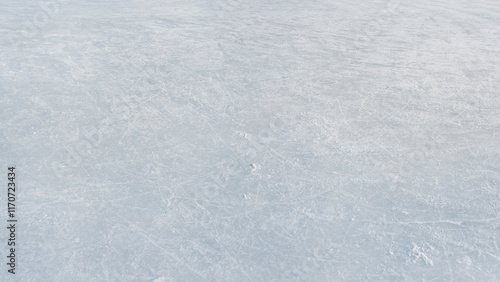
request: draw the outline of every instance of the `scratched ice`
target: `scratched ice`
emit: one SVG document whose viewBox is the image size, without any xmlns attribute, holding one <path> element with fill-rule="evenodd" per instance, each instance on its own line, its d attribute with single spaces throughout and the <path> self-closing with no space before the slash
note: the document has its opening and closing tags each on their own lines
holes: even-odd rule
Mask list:
<svg viewBox="0 0 500 282">
<path fill-rule="evenodd" d="M 3 183 L 7 183 L 7 165 L 18 165 L 18 262 L 15 276 L 7 273 L 8 229 L 0 231 L 0 281 L 320 281 L 387 280 L 492 281 L 500 279 L 500 84 L 500 3 L 496 1 L 346 1 L 249 0 L 139 1 L 2 0 L 0 4 L 0 155 Z M 6 226 L 6 211 L 0 213 Z M 1 207 L 6 208 L 4 191 Z"/>
</svg>

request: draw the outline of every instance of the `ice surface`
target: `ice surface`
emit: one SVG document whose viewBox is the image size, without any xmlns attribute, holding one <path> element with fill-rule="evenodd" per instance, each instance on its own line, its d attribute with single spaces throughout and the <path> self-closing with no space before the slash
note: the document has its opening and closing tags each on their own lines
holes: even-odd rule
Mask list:
<svg viewBox="0 0 500 282">
<path fill-rule="evenodd" d="M 7 274 L 7 230 L 1 231 L 1 281 L 287 281 L 410 280 L 469 281 L 500 280 L 500 100 L 498 95 L 500 70 L 500 1 L 325 1 L 275 0 L 149 1 L 1 0 L 0 7 L 0 156 L 5 184 L 7 165 L 18 165 L 18 274 Z M 2 196 L 2 209 L 6 209 L 6 197 Z"/>
</svg>

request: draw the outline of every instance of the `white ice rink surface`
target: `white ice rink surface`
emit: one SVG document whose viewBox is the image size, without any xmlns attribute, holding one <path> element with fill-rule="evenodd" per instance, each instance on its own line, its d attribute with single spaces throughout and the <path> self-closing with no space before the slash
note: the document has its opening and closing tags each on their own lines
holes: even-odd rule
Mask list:
<svg viewBox="0 0 500 282">
<path fill-rule="evenodd" d="M 412 281 L 499 281 L 500 275 L 500 1 L 378 1 L 277 0 L 151 1 L 1 0 L 0 13 L 0 183 L 7 183 L 7 166 L 17 165 L 17 275 L 7 273 L 7 188 L 3 184 L 0 200 L 0 281 Z"/>
</svg>

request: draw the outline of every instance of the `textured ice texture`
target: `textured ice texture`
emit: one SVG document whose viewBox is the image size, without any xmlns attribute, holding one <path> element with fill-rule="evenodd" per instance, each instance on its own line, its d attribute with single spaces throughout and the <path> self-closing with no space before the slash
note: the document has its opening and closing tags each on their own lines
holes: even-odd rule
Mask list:
<svg viewBox="0 0 500 282">
<path fill-rule="evenodd" d="M 500 3 L 496 1 L 325 1 L 276 0 L 152 1 L 1 0 L 0 7 L 0 155 L 5 184 L 7 164 L 18 165 L 18 281 L 164 281 L 403 280 L 500 280 L 500 84 Z M 0 232 L 1 258 L 0 281 L 15 280 L 6 267 L 8 229 Z M 6 210 L 4 191 L 1 207 Z"/>
</svg>

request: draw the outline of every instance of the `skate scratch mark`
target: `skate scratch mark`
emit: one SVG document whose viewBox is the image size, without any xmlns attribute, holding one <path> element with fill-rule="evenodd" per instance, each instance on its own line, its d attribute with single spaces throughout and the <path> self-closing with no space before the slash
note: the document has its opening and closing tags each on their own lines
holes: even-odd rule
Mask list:
<svg viewBox="0 0 500 282">
<path fill-rule="evenodd" d="M 448 270 L 449 280 L 451 281 L 455 280 L 453 278 L 453 273 L 451 268 L 450 259 L 448 255 L 447 249 L 445 244 L 441 238 L 440 242 L 441 241 L 442 248 L 443 248 L 446 259 L 447 267 L 448 265 Z"/>
<path fill-rule="evenodd" d="M 343 118 L 345 123 L 348 127 L 351 131 L 352 129 L 352 128 L 345 115 L 343 111 L 341 103 L 338 97 L 337 100 L 338 104 L 340 111 L 340 112 Z"/>
<path fill-rule="evenodd" d="M 155 242 L 159 242 L 163 241 L 161 240 L 150 233 L 146 231 L 144 231 L 140 228 L 122 216 L 120 216 L 123 220 L 129 224 L 138 234 L 145 238 L 154 245 L 160 249 L 164 251 L 165 254 L 176 260 L 182 265 L 183 265 L 197 275 L 205 280 L 207 279 L 204 275 L 197 271 L 179 258 L 179 257 L 174 254 L 158 244 Z"/>
</svg>

